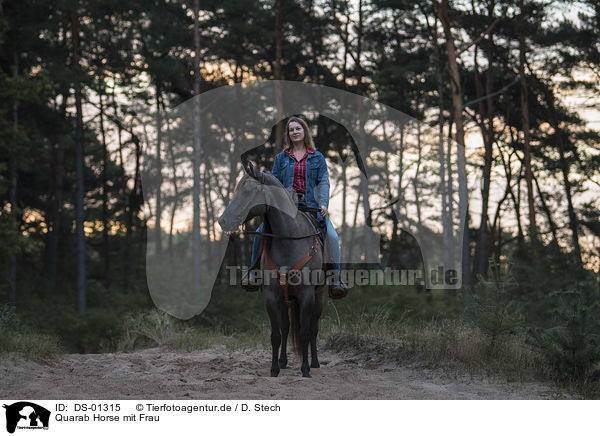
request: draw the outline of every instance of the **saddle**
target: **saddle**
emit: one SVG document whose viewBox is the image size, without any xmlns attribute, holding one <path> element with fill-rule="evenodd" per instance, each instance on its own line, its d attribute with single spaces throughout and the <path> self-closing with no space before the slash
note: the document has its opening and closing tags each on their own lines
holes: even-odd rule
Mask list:
<svg viewBox="0 0 600 436">
<path fill-rule="evenodd" d="M 320 232 L 321 246 L 324 247 L 324 245 L 327 228 L 325 219 L 319 219 L 320 209 L 309 205 L 305 201 L 305 194 L 298 192 L 294 192 L 292 197 L 299 211 L 304 213 L 309 219 L 315 230 Z"/>
<path fill-rule="evenodd" d="M 322 248 L 324 245 L 326 240 L 326 236 L 327 228 L 325 219 L 319 220 L 318 217 L 318 209 L 310 206 L 303 202 L 299 202 L 298 207 L 299 211 L 305 214 L 308 218 L 315 229 L 315 232 L 319 231 L 319 236 Z"/>
</svg>

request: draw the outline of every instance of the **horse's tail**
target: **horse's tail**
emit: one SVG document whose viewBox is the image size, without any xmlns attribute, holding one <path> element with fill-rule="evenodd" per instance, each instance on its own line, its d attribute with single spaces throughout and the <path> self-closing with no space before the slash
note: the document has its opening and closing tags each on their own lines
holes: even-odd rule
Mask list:
<svg viewBox="0 0 600 436">
<path fill-rule="evenodd" d="M 302 355 L 302 349 L 300 341 L 300 330 L 299 309 L 299 305 L 296 299 L 290 301 L 289 311 L 290 315 L 290 329 L 292 340 L 292 344 L 295 351 L 298 356 Z"/>
</svg>

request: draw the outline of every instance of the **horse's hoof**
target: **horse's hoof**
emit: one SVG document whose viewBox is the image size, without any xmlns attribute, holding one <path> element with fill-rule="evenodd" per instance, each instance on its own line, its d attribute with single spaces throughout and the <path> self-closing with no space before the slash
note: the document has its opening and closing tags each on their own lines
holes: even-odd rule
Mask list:
<svg viewBox="0 0 600 436">
<path fill-rule="evenodd" d="M 313 363 L 312 361 L 310 367 L 313 368 L 320 368 L 320 365 L 318 361 L 314 361 Z"/>
<path fill-rule="evenodd" d="M 303 377 L 311 377 L 310 374 L 310 369 L 308 363 L 307 361 L 307 363 L 303 364 L 301 368 L 302 376 Z"/>
<path fill-rule="evenodd" d="M 274 368 L 272 369 L 271 370 L 271 377 L 277 377 L 280 371 L 279 372 L 279 368 Z"/>
<path fill-rule="evenodd" d="M 279 368 L 282 369 L 286 369 L 287 367 L 287 361 L 280 361 L 279 364 Z"/>
<path fill-rule="evenodd" d="M 305 378 L 311 378 L 313 377 L 309 374 L 311 373 L 305 373 L 307 374 L 303 374 L 302 377 Z"/>
</svg>

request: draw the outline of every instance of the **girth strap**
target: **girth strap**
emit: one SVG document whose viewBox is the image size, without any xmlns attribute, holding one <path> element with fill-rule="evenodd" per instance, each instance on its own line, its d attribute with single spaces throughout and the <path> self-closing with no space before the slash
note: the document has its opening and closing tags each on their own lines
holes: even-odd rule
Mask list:
<svg viewBox="0 0 600 436">
<path fill-rule="evenodd" d="M 282 286 L 284 293 L 284 299 L 286 304 L 290 304 L 288 297 L 288 284 L 289 278 L 294 276 L 299 273 L 304 266 L 315 254 L 319 246 L 319 238 L 315 237 L 312 247 L 309 250 L 303 257 L 286 272 L 280 272 L 279 269 L 270 256 L 266 247 L 264 239 L 262 242 L 265 259 L 270 268 L 278 273 L 280 286 Z"/>
</svg>

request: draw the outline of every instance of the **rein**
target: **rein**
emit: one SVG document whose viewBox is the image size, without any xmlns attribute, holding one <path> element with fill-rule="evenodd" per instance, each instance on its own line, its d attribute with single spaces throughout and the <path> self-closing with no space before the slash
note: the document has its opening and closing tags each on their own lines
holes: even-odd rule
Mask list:
<svg viewBox="0 0 600 436">
<path fill-rule="evenodd" d="M 252 234 L 270 237 L 281 239 L 295 240 L 304 239 L 314 236 L 319 236 L 322 232 L 320 231 L 316 231 L 318 232 L 312 234 L 301 236 L 296 237 L 286 236 L 279 235 L 265 232 L 249 231 L 245 231 L 242 233 L 248 234 Z"/>
<path fill-rule="evenodd" d="M 319 228 L 316 233 L 314 233 L 302 236 L 286 236 L 269 233 L 268 232 L 248 231 L 244 230 L 243 233 L 248 234 L 252 234 L 264 236 L 271 237 L 279 239 L 296 240 L 304 239 L 322 234 L 321 230 Z M 303 206 L 299 206 L 299 210 L 303 212 L 319 212 L 320 209 L 305 205 L 301 205 Z"/>
</svg>

